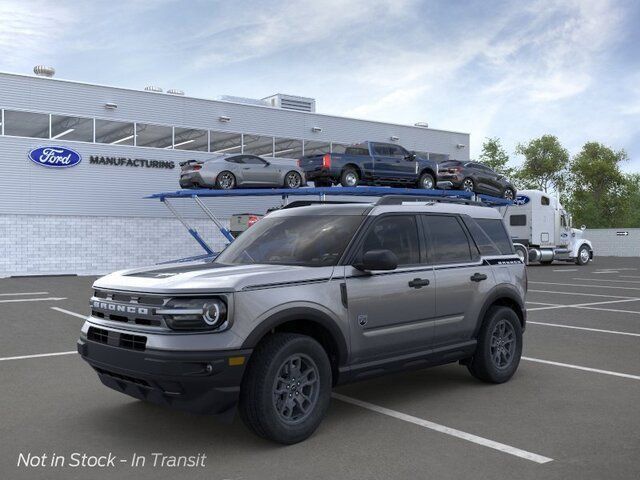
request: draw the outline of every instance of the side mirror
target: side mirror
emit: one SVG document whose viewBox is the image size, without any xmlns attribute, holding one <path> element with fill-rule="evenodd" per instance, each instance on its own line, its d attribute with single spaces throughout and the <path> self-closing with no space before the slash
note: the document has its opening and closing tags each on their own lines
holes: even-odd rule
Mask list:
<svg viewBox="0 0 640 480">
<path fill-rule="evenodd" d="M 398 258 L 392 251 L 384 249 L 378 250 L 371 250 L 364 253 L 361 262 L 353 265 L 356 269 L 363 271 L 382 270 L 393 270 L 397 268 L 398 264 Z"/>
<path fill-rule="evenodd" d="M 272 164 L 268 161 L 264 161 L 266 162 L 264 166 L 267 167 L 271 165 Z"/>
<path fill-rule="evenodd" d="M 416 159 L 416 155 L 412 153 L 410 153 L 403 158 L 408 161 L 414 161 Z"/>
<path fill-rule="evenodd" d="M 586 230 L 587 226 L 586 228 L 586 225 L 583 225 L 580 227 L 582 231 Z"/>
</svg>

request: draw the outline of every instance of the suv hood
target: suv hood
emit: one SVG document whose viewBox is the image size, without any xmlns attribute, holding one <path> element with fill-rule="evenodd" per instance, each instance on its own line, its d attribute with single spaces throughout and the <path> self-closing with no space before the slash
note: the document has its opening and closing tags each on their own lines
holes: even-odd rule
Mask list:
<svg viewBox="0 0 640 480">
<path fill-rule="evenodd" d="M 332 276 L 334 267 L 311 267 L 256 264 L 231 266 L 199 261 L 190 263 L 180 263 L 119 271 L 100 278 L 94 284 L 95 288 L 138 292 L 179 294 L 184 293 L 217 293 L 239 291 L 246 289 L 300 282 L 329 280 Z"/>
</svg>

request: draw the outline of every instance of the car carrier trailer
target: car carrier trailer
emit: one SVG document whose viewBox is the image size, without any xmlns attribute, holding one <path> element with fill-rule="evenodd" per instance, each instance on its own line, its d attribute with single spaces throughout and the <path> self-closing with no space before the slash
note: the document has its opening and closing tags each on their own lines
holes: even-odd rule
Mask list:
<svg viewBox="0 0 640 480">
<path fill-rule="evenodd" d="M 160 200 L 168 209 L 183 225 L 206 253 L 203 255 L 179 260 L 188 261 L 209 257 L 215 257 L 217 253 L 194 227 L 180 213 L 172 202 L 177 199 L 191 199 L 215 225 L 226 240 L 231 243 L 235 238 L 217 217 L 211 208 L 203 202 L 202 198 L 223 198 L 251 196 L 256 197 L 281 197 L 283 206 L 287 206 L 290 197 L 318 197 L 299 201 L 305 204 L 323 202 L 328 202 L 325 197 L 373 197 L 394 196 L 407 201 L 457 202 L 497 207 L 506 207 L 514 203 L 507 199 L 465 191 L 451 190 L 430 190 L 407 188 L 381 187 L 336 187 L 302 188 L 294 190 L 281 188 L 275 189 L 235 189 L 231 190 L 189 189 L 153 194 L 144 198 Z"/>
</svg>

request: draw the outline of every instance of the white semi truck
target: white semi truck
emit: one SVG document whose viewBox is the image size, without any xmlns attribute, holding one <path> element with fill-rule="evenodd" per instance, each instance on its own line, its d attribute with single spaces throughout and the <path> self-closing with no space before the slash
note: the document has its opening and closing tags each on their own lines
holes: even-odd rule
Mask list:
<svg viewBox="0 0 640 480">
<path fill-rule="evenodd" d="M 558 199 L 544 192 L 536 190 L 519 191 L 513 205 L 501 208 L 504 220 L 515 246 L 516 251 L 526 264 L 536 262 L 547 265 L 555 261 L 574 262 L 579 265 L 584 265 L 593 259 L 593 248 L 591 242 L 583 238 L 585 227 L 578 229 L 572 228 L 572 220 L 570 214 L 563 208 Z"/>
</svg>

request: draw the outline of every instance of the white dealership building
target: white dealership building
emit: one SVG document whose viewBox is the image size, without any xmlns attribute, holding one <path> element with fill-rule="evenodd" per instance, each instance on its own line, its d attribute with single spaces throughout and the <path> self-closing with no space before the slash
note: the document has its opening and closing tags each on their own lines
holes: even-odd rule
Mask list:
<svg viewBox="0 0 640 480">
<path fill-rule="evenodd" d="M 246 153 L 291 158 L 314 153 L 342 152 L 346 145 L 366 140 L 394 142 L 438 160 L 449 158 L 469 160 L 469 134 L 415 126 L 384 123 L 316 113 L 314 99 L 279 94 L 259 100 L 225 97 L 214 100 L 190 97 L 177 90 L 163 91 L 156 87 L 136 90 L 76 82 L 52 78 L 52 69 L 36 67 L 37 76 L 0 73 L 0 253 L 0 276 L 47 274 L 98 274 L 125 267 L 142 265 L 201 253 L 200 247 L 160 202 L 143 198 L 151 193 L 178 190 L 179 162 L 191 159 L 208 159 L 214 153 Z M 262 212 L 280 202 L 280 197 L 246 198 L 207 200 L 208 206 L 223 220 L 233 213 Z M 179 208 L 213 247 L 222 248 L 223 240 L 198 208 L 184 204 Z M 49 168 L 32 160 L 29 154 L 52 155 L 52 147 L 73 153 L 66 168 Z"/>
</svg>

